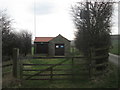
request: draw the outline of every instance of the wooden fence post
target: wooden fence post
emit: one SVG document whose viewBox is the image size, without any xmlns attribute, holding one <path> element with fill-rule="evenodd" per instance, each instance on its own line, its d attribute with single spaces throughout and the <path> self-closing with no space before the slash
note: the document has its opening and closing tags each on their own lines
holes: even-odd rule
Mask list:
<svg viewBox="0 0 120 90">
<path fill-rule="evenodd" d="M 21 59 L 20 61 L 20 78 L 22 81 L 23 77 L 23 65 Z"/>
<path fill-rule="evenodd" d="M 17 78 L 17 74 L 18 66 L 18 61 L 19 49 L 15 48 L 13 50 L 13 77 Z"/>
<path fill-rule="evenodd" d="M 74 74 L 73 69 L 74 71 L 74 66 L 73 68 L 74 62 L 74 57 L 72 57 L 72 79 L 73 81 Z"/>
<path fill-rule="evenodd" d="M 91 80 L 92 75 L 91 77 L 92 71 L 91 73 L 92 69 L 91 71 L 92 67 L 91 69 L 92 63 L 92 58 L 93 48 L 90 48 L 90 51 L 88 52 L 90 52 L 88 57 L 89 61 L 89 77 Z"/>
<path fill-rule="evenodd" d="M 74 57 L 72 57 L 72 68 L 74 64 Z"/>
<path fill-rule="evenodd" d="M 51 69 L 50 74 L 50 78 L 52 81 L 53 75 L 53 68 L 51 66 L 50 71 Z"/>
</svg>

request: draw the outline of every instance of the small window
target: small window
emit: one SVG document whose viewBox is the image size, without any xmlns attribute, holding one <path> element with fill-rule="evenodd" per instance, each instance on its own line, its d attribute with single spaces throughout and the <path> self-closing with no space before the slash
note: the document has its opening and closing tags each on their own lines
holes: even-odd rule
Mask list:
<svg viewBox="0 0 120 90">
<path fill-rule="evenodd" d="M 59 47 L 64 48 L 64 46 L 62 45 Z"/>
<path fill-rule="evenodd" d="M 56 45 L 56 48 L 59 48 L 59 45 Z"/>
</svg>

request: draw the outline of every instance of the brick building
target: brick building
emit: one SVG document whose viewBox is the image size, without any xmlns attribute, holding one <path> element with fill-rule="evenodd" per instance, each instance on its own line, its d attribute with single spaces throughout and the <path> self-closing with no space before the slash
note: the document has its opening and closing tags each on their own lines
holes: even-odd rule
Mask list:
<svg viewBox="0 0 120 90">
<path fill-rule="evenodd" d="M 58 36 L 54 37 L 35 37 L 34 44 L 34 53 L 37 54 L 45 54 L 51 56 L 68 56 L 70 52 L 70 41 L 61 35 L 59 34 Z"/>
</svg>

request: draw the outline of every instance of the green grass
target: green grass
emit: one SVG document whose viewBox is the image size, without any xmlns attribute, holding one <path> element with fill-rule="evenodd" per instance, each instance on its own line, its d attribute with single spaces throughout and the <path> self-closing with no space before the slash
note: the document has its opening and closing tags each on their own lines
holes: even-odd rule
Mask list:
<svg viewBox="0 0 120 90">
<path fill-rule="evenodd" d="M 75 56 L 83 56 L 83 53 L 81 52 L 77 49 L 75 48 L 77 47 L 71 47 L 70 50 L 70 55 Z"/>
<path fill-rule="evenodd" d="M 34 55 L 34 47 L 32 47 L 31 50 L 31 54 Z"/>
<path fill-rule="evenodd" d="M 109 69 L 109 73 L 108 73 L 104 76 L 99 79 L 95 79 L 97 80 L 93 83 L 93 82 L 90 83 L 94 86 L 91 87 L 96 88 L 96 87 L 99 88 L 118 88 L 118 67 L 111 63 L 110 62 Z M 95 84 L 95 82 L 96 82 L 96 83 Z"/>
<path fill-rule="evenodd" d="M 120 51 L 118 47 L 119 47 L 120 43 L 118 40 L 112 40 L 112 49 L 110 49 L 110 53 L 117 54 L 115 55 L 120 55 Z"/>
<path fill-rule="evenodd" d="M 3 67 L 2 69 L 2 73 L 12 72 L 12 66 L 6 66 L 8 67 Z M 2 65 L 5 65 L 12 64 L 12 60 L 8 60 L 10 61 L 6 61 L 2 62 Z"/>
</svg>

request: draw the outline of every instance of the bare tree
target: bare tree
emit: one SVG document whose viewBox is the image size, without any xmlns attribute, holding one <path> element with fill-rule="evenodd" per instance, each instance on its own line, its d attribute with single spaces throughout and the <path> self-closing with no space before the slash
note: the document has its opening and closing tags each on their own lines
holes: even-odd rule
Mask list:
<svg viewBox="0 0 120 90">
<path fill-rule="evenodd" d="M 29 53 L 31 52 L 31 40 L 32 34 L 30 33 L 26 30 L 21 30 L 21 32 L 19 33 L 14 30 L 12 26 L 12 21 L 8 16 L 5 11 L 1 11 L 0 14 L 0 27 L 2 34 L 2 56 L 12 56 L 13 52 L 13 48 L 18 48 L 20 49 L 20 53 L 25 55 L 25 56 Z"/>
<path fill-rule="evenodd" d="M 18 36 L 19 40 L 18 39 L 19 43 L 18 41 L 19 44 L 20 52 L 26 56 L 28 53 L 31 53 L 31 45 L 32 43 L 31 42 L 32 34 L 26 30 L 22 30 L 19 34 Z"/>
<path fill-rule="evenodd" d="M 0 14 L 0 24 L 2 25 L 0 25 L 2 33 L 2 55 L 8 55 L 8 56 L 12 55 L 12 49 L 14 46 L 14 42 L 13 44 L 14 40 L 14 36 L 15 36 L 12 32 L 13 28 L 12 27 L 12 19 L 10 19 L 7 15 L 5 11 L 1 11 Z"/>
</svg>

